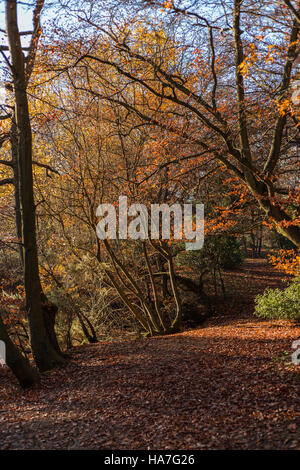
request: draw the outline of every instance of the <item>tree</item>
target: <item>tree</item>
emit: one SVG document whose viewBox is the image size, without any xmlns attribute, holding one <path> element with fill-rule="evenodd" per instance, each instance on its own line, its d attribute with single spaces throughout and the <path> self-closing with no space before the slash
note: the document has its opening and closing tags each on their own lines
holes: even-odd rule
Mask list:
<svg viewBox="0 0 300 470">
<path fill-rule="evenodd" d="M 57 341 L 54 330 L 55 308 L 49 304 L 43 294 L 40 281 L 35 222 L 35 206 L 33 190 L 32 159 L 32 135 L 27 95 L 28 78 L 33 68 L 36 51 L 36 46 L 40 32 L 40 26 L 39 19 L 44 0 L 37 0 L 33 14 L 34 30 L 32 34 L 30 47 L 26 62 L 24 58 L 17 18 L 17 0 L 6 0 L 6 29 L 11 60 L 11 68 L 15 106 L 15 122 L 17 134 L 16 145 L 18 164 L 18 173 L 20 194 L 22 221 L 22 239 L 24 266 L 24 283 L 26 298 L 26 307 L 29 317 L 31 344 L 34 357 L 39 370 L 44 371 L 64 362 Z"/>
<path fill-rule="evenodd" d="M 100 243 L 95 233 L 96 220 L 95 215 L 98 204 L 107 200 L 108 194 L 112 202 L 117 203 L 120 191 L 133 197 L 146 197 L 150 189 L 145 182 L 141 189 L 134 187 L 131 192 L 132 181 L 136 180 L 139 171 L 145 164 L 145 159 L 141 157 L 136 161 L 137 155 L 143 152 L 147 138 L 143 130 L 134 129 L 134 123 L 127 122 L 124 111 L 118 112 L 115 106 L 91 100 L 89 96 L 82 97 L 74 88 L 60 96 L 60 106 L 69 103 L 68 108 L 62 116 L 57 115 L 55 119 L 40 123 L 40 131 L 50 146 L 54 160 L 63 158 L 69 174 L 63 175 L 53 183 L 51 195 L 43 192 L 44 203 L 42 207 L 53 224 L 51 234 L 56 233 L 58 224 L 60 236 L 68 243 L 62 255 L 65 261 L 67 249 L 80 261 L 84 252 L 98 261 L 98 269 L 104 273 L 106 285 L 115 288 L 125 305 L 148 335 L 168 333 L 178 328 L 181 320 L 181 306 L 173 266 L 173 255 L 166 245 L 155 243 L 124 243 L 105 240 L 102 245 L 102 251 L 100 255 Z M 174 309 L 170 318 L 164 308 L 158 285 L 153 259 L 159 255 L 167 266 L 166 272 L 162 275 L 169 277 L 171 290 L 174 300 Z M 132 126 L 132 134 L 128 138 L 123 134 L 124 126 Z M 57 101 L 53 92 L 48 94 L 53 104 Z M 162 189 L 166 182 L 162 180 L 158 185 Z M 45 107 L 44 111 L 47 116 L 50 110 Z M 111 160 L 111 154 L 115 155 L 114 163 Z M 65 265 L 71 264 L 69 258 Z M 88 117 L 84 114 L 88 108 Z M 52 132 L 46 132 L 50 126 Z"/>
<path fill-rule="evenodd" d="M 208 13 L 206 17 L 191 9 L 175 7 L 174 2 L 112 2 L 119 7 L 121 19 L 108 27 L 103 23 L 99 6 L 89 1 L 90 13 L 88 19 L 79 11 L 78 18 L 88 29 L 94 31 L 95 39 L 92 44 L 79 41 L 64 49 L 69 56 L 69 65 L 65 56 L 64 67 L 73 86 L 103 100 L 107 100 L 137 115 L 141 122 L 180 135 L 184 144 L 212 156 L 241 180 L 260 208 L 277 230 L 299 247 L 300 243 L 299 219 L 291 201 L 297 201 L 297 191 L 295 187 L 289 188 L 289 179 L 284 170 L 295 157 L 295 146 L 291 143 L 296 139 L 299 123 L 289 98 L 289 89 L 295 77 L 294 67 L 299 53 L 298 48 L 299 23 L 296 16 L 293 20 L 285 7 L 273 7 L 267 2 L 258 2 L 235 0 L 231 2 L 219 2 L 214 6 L 225 13 L 214 20 L 209 19 L 210 2 L 202 2 Z M 175 23 L 178 30 L 178 37 L 186 38 L 188 26 L 196 28 L 199 48 L 194 48 L 197 61 L 192 62 L 191 51 L 194 47 L 192 33 L 188 35 L 192 46 L 164 33 L 168 27 L 170 32 Z M 261 39 L 268 30 L 271 39 L 276 28 L 283 39 L 274 43 Z M 77 79 L 75 73 L 71 74 L 71 68 L 86 69 L 86 81 Z M 120 78 L 111 81 L 106 78 L 113 73 Z M 254 118 L 268 115 L 267 123 Z M 134 85 L 139 91 L 139 97 L 132 92 Z M 279 23 L 276 17 L 279 13 L 281 18 Z M 266 127 L 265 133 L 259 126 Z M 128 17 L 132 21 L 129 28 Z M 172 14 L 175 20 L 168 19 Z M 167 13 L 161 14 L 161 9 Z"/>
</svg>

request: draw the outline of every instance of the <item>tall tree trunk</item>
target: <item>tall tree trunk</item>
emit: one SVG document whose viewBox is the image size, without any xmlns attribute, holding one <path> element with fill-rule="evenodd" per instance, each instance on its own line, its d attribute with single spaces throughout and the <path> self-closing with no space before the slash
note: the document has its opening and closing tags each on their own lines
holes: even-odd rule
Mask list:
<svg viewBox="0 0 300 470">
<path fill-rule="evenodd" d="M 18 167 L 20 183 L 20 194 L 22 214 L 22 235 L 24 266 L 24 283 L 26 298 L 26 306 L 29 316 L 31 344 L 34 357 L 38 368 L 42 371 L 50 369 L 63 362 L 63 358 L 53 345 L 46 330 L 41 297 L 41 286 L 39 276 L 35 220 L 35 209 L 33 189 L 32 158 L 32 136 L 26 89 L 25 66 L 17 20 L 17 0 L 6 0 L 6 26 L 12 65 L 15 101 L 15 115 L 17 131 L 17 145 Z"/>
<path fill-rule="evenodd" d="M 31 367 L 28 361 L 20 352 L 11 340 L 8 334 L 5 326 L 0 315 L 0 340 L 4 342 L 6 347 L 6 364 L 12 371 L 23 388 L 28 388 L 35 384 L 38 379 L 38 375 L 36 371 Z"/>
<path fill-rule="evenodd" d="M 15 115 L 12 118 L 12 123 L 10 136 L 11 150 L 13 169 L 14 188 L 15 210 L 16 236 L 19 242 L 19 249 L 20 261 L 22 266 L 24 265 L 23 252 L 21 241 L 22 241 L 22 223 L 21 212 L 20 193 L 20 189 L 19 185 L 20 183 L 18 167 L 18 149 L 17 132 L 17 128 L 15 120 Z"/>
</svg>

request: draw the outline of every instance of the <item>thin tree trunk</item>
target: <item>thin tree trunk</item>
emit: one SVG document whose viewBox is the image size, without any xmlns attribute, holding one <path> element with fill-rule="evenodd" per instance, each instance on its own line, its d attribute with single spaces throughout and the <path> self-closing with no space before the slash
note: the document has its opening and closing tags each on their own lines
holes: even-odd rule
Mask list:
<svg viewBox="0 0 300 470">
<path fill-rule="evenodd" d="M 20 261 L 22 266 L 24 265 L 23 250 L 21 242 L 22 240 L 22 221 L 21 214 L 20 191 L 19 182 L 18 159 L 18 149 L 17 144 L 18 146 L 17 135 L 17 129 L 15 121 L 15 115 L 12 118 L 12 123 L 10 136 L 11 150 L 13 169 L 14 188 L 15 210 L 16 233 L 19 244 L 19 251 Z"/>
</svg>

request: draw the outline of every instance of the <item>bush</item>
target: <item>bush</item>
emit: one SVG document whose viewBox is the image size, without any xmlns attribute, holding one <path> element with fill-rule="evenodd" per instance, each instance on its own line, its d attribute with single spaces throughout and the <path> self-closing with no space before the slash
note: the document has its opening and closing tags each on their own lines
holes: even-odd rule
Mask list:
<svg viewBox="0 0 300 470">
<path fill-rule="evenodd" d="M 47 297 L 58 306 L 59 310 L 56 320 L 56 332 L 62 349 L 67 349 L 77 344 L 81 344 L 89 340 L 82 326 L 82 322 L 88 332 L 90 339 L 107 340 L 114 338 L 126 337 L 130 334 L 137 331 L 136 321 L 124 306 L 122 302 L 118 303 L 118 297 L 103 282 L 104 275 L 95 259 L 87 255 L 83 255 L 80 262 L 75 258 L 59 271 L 59 277 L 60 285 L 48 282 L 46 289 Z"/>
<path fill-rule="evenodd" d="M 280 319 L 290 319 L 298 321 L 300 318 L 300 276 L 299 274 L 285 290 L 273 289 L 268 289 L 261 295 L 256 296 L 255 303 L 256 301 L 255 314 L 259 317 L 273 318 Z"/>
<path fill-rule="evenodd" d="M 210 235 L 205 238 L 203 249 L 199 250 L 183 251 L 177 257 L 177 264 L 181 266 L 185 265 L 200 273 L 204 270 L 208 269 L 209 270 L 221 268 L 234 268 L 241 264 L 243 260 L 243 254 L 238 240 L 234 237 L 226 235 Z"/>
<path fill-rule="evenodd" d="M 236 237 L 229 236 L 223 236 L 218 239 L 216 243 L 216 248 L 218 252 L 219 256 L 219 263 L 221 268 L 233 268 L 239 266 L 243 261 L 244 257 L 239 243 Z"/>
</svg>

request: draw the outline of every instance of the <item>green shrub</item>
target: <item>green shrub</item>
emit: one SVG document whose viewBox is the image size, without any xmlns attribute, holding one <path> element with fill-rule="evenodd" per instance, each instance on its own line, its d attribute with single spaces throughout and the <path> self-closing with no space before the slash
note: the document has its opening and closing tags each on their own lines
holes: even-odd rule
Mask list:
<svg viewBox="0 0 300 470">
<path fill-rule="evenodd" d="M 300 320 L 300 276 L 297 276 L 286 289 L 282 290 L 276 289 L 268 289 L 261 295 L 256 296 L 255 303 L 256 303 L 255 314 L 259 317 L 286 319 Z"/>
<path fill-rule="evenodd" d="M 177 264 L 180 266 L 186 265 L 199 273 L 206 269 L 211 270 L 221 268 L 234 268 L 241 264 L 243 260 L 243 254 L 238 240 L 234 237 L 226 235 L 210 235 L 205 237 L 203 249 L 199 250 L 181 251 L 177 257 Z"/>
<path fill-rule="evenodd" d="M 225 268 L 233 268 L 239 266 L 243 262 L 244 256 L 243 256 L 239 241 L 236 237 L 228 236 L 224 236 L 217 239 L 216 244 L 217 251 L 218 251 L 220 267 Z"/>
</svg>

